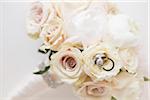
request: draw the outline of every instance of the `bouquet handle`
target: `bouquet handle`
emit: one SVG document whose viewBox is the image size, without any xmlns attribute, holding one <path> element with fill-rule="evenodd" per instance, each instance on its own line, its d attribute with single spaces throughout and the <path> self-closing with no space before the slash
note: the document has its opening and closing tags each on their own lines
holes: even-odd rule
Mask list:
<svg viewBox="0 0 150 100">
<path fill-rule="evenodd" d="M 35 95 L 36 95 L 44 91 L 49 87 L 43 79 L 44 78 L 37 76 L 36 78 L 33 74 L 33 77 L 31 77 L 27 80 L 25 81 L 24 85 L 21 85 L 20 89 L 18 86 L 18 90 L 17 88 L 14 93 L 13 92 L 9 98 L 9 100 L 27 100 L 34 96 Z"/>
<path fill-rule="evenodd" d="M 8 100 L 28 100 L 32 97 L 47 90 L 47 89 L 51 87 L 51 88 L 55 88 L 60 85 L 62 85 L 62 82 L 54 79 L 53 78 L 54 75 L 50 72 L 52 71 L 49 71 L 45 73 L 39 76 L 40 75 L 34 75 L 30 76 L 27 80 L 25 80 L 23 85 L 20 85 L 22 86 L 17 88 L 19 89 L 16 89 L 14 93 L 12 93 Z M 38 70 L 39 68 L 40 70 L 44 68 L 45 64 L 43 61 L 42 64 L 41 62 L 38 66 Z"/>
</svg>

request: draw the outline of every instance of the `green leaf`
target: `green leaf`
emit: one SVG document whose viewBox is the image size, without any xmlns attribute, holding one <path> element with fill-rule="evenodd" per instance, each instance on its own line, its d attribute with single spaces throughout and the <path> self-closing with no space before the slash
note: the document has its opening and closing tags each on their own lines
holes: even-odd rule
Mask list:
<svg viewBox="0 0 150 100">
<path fill-rule="evenodd" d="M 41 50 L 43 49 L 38 49 L 38 53 L 39 52 L 43 54 L 46 54 L 49 50 L 50 49 L 45 49 Z"/>
<path fill-rule="evenodd" d="M 111 100 L 118 100 L 113 96 L 111 96 Z"/>
<path fill-rule="evenodd" d="M 45 54 L 48 53 L 50 49 L 49 46 L 48 46 L 44 44 L 43 44 L 39 47 L 38 52 Z"/>
<path fill-rule="evenodd" d="M 78 49 L 82 52 L 85 50 L 83 49 Z"/>
<path fill-rule="evenodd" d="M 51 56 L 56 53 L 57 53 L 57 51 L 51 50 L 50 49 L 49 60 L 51 60 Z"/>
<path fill-rule="evenodd" d="M 32 73 L 35 74 L 40 75 L 45 73 L 46 72 L 50 69 L 50 66 L 46 66 L 44 70 L 42 70 Z"/>
<path fill-rule="evenodd" d="M 120 69 L 118 73 L 119 74 L 124 71 L 121 69 Z"/>
<path fill-rule="evenodd" d="M 144 81 L 150 81 L 150 79 L 149 78 L 144 76 L 144 78 L 143 76 Z"/>
</svg>

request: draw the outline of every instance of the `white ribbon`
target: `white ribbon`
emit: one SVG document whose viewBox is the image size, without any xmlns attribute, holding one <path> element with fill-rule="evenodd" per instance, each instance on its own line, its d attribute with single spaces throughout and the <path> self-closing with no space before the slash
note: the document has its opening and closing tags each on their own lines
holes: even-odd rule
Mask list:
<svg viewBox="0 0 150 100">
<path fill-rule="evenodd" d="M 8 100 L 32 100 L 32 96 L 33 98 L 34 96 L 39 94 L 45 91 L 50 87 L 54 88 L 62 84 L 63 83 L 58 83 L 54 81 L 51 80 L 50 76 L 50 72 L 47 72 L 43 74 L 42 77 L 37 75 L 33 75 L 29 78 L 26 80 L 25 80 L 24 84 L 19 85 L 22 87 L 16 87 L 19 89 L 17 89 L 9 96 Z M 42 69 L 44 66 L 44 62 L 42 62 L 42 63 L 38 65 L 39 69 Z"/>
<path fill-rule="evenodd" d="M 28 100 L 29 99 L 30 100 L 32 96 L 33 97 L 35 95 L 36 95 L 46 90 L 47 88 L 48 90 L 48 86 L 42 78 L 43 77 L 35 77 L 34 75 L 31 77 L 27 80 L 26 80 L 24 84 L 20 85 L 21 86 L 16 88 L 19 88 L 15 90 L 11 95 L 8 100 Z"/>
</svg>

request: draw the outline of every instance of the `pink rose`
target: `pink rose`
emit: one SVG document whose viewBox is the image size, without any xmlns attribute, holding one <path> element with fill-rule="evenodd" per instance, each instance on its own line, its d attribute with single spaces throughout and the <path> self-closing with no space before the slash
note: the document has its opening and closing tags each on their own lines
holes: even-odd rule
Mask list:
<svg viewBox="0 0 150 100">
<path fill-rule="evenodd" d="M 89 99 L 87 100 L 92 100 L 90 99 L 95 100 L 102 100 L 100 99 L 104 100 L 110 98 L 110 94 L 111 90 L 110 85 L 108 82 L 104 81 L 96 82 L 97 83 L 90 81 L 86 81 L 88 82 L 83 83 L 81 87 L 77 90 L 77 92 L 81 97 L 85 97 Z"/>
<path fill-rule="evenodd" d="M 53 7 L 51 5 L 47 5 L 43 3 L 39 2 L 34 2 L 31 7 L 30 10 L 27 20 L 27 32 L 29 35 L 31 37 L 35 39 L 36 39 L 38 38 L 40 33 L 42 29 L 42 25 L 48 20 L 52 19 L 54 16 L 55 15 Z"/>
<path fill-rule="evenodd" d="M 59 76 L 62 81 L 66 83 L 71 84 L 77 81 L 79 78 L 83 70 L 82 69 L 83 63 L 82 58 L 83 58 L 81 53 L 79 49 L 71 47 L 66 47 L 61 49 L 60 50 L 60 51 L 55 54 L 51 56 L 51 66 L 53 71 Z"/>
</svg>

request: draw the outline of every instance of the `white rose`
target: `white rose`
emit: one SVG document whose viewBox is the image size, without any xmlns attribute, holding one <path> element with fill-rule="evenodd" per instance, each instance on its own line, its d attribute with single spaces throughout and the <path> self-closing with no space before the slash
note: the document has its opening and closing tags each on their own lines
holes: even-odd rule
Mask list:
<svg viewBox="0 0 150 100">
<path fill-rule="evenodd" d="M 107 13 L 104 7 L 103 3 L 98 3 L 98 4 L 93 2 L 93 3 L 89 5 L 89 7 L 79 12 L 71 17 L 72 18 L 67 19 L 64 27 L 66 29 L 68 36 L 72 37 L 73 36 L 78 36 L 82 42 L 84 46 L 85 47 L 96 43 L 101 40 L 103 36 L 106 32 L 107 24 Z"/>
<path fill-rule="evenodd" d="M 91 2 L 91 0 L 84 0 L 80 2 L 62 2 L 59 6 L 61 10 L 62 15 L 65 21 L 70 20 L 67 18 L 71 18 L 72 17 L 79 12 L 86 9 L 87 8 L 88 8 Z M 58 3 L 57 4 L 58 6 Z"/>
<path fill-rule="evenodd" d="M 137 45 L 138 36 L 137 32 L 138 34 L 138 28 L 136 23 L 128 16 L 122 14 L 118 14 L 116 15 L 111 15 L 109 18 L 109 24 L 108 26 L 109 32 L 111 39 L 110 39 L 116 46 L 123 47 L 129 47 L 133 46 L 132 47 Z"/>
<path fill-rule="evenodd" d="M 123 66 L 127 71 L 131 73 L 135 73 L 137 69 L 138 65 L 138 55 L 135 49 L 133 48 L 128 48 L 124 49 L 120 49 L 119 51 L 119 54 L 123 62 Z"/>
<path fill-rule="evenodd" d="M 65 33 L 63 29 L 63 23 L 62 19 L 58 18 L 60 17 L 55 16 L 54 18 L 46 22 L 43 26 L 43 27 L 42 31 L 40 35 L 44 40 L 45 45 L 47 45 L 50 49 L 54 50 L 58 50 L 58 49 L 65 39 L 66 37 Z"/>
<path fill-rule="evenodd" d="M 83 68 L 82 70 L 83 64 L 82 58 L 83 60 L 83 58 L 80 50 L 76 48 L 70 47 L 65 47 L 67 48 L 62 48 L 60 51 L 55 54 L 51 56 L 51 62 L 52 70 L 56 73 L 57 73 L 60 78 L 62 81 L 70 84 L 76 82 L 79 78 L 80 74 L 81 75 Z"/>
<path fill-rule="evenodd" d="M 140 100 L 141 88 L 141 84 L 140 80 L 137 75 L 138 74 L 130 74 L 126 72 L 121 72 L 121 73 L 117 75 L 117 76 L 113 78 L 111 82 L 112 86 L 112 95 L 116 97 L 117 100 Z"/>
<path fill-rule="evenodd" d="M 50 4 L 49 6 L 40 2 L 36 2 L 34 3 L 33 3 L 31 8 L 30 11 L 29 16 L 27 18 L 27 32 L 30 37 L 35 39 L 39 38 L 40 33 L 42 29 L 42 25 L 49 19 L 51 19 L 54 15 L 54 13 L 55 15 L 54 10 Z"/>
<path fill-rule="evenodd" d="M 105 43 L 101 43 L 98 45 L 91 46 L 83 51 L 84 60 L 85 66 L 84 65 L 84 70 L 86 73 L 88 75 L 95 81 L 103 80 L 111 77 L 117 75 L 117 74 L 122 67 L 123 65 L 118 53 L 118 49 L 114 48 L 114 46 L 110 44 Z"/>
</svg>

